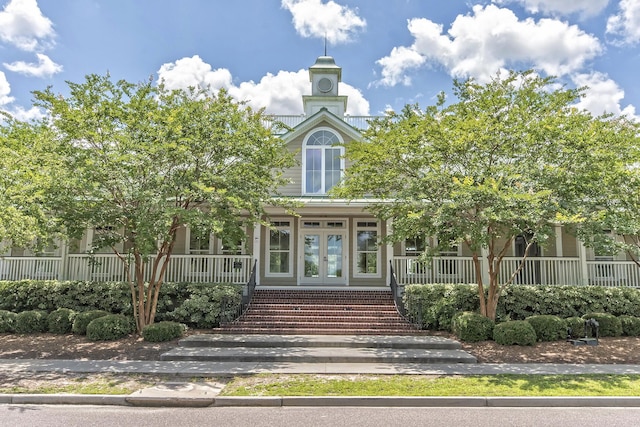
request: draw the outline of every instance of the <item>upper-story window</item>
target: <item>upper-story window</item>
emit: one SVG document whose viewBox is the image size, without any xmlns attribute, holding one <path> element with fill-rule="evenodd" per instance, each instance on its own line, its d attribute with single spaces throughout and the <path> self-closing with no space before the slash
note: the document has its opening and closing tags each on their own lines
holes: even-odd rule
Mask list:
<svg viewBox="0 0 640 427">
<path fill-rule="evenodd" d="M 303 154 L 303 186 L 305 194 L 325 194 L 332 188 L 339 183 L 342 176 L 343 166 L 343 147 L 338 145 L 342 142 L 339 136 L 331 130 L 325 129 L 313 131 L 305 140 Z"/>
</svg>

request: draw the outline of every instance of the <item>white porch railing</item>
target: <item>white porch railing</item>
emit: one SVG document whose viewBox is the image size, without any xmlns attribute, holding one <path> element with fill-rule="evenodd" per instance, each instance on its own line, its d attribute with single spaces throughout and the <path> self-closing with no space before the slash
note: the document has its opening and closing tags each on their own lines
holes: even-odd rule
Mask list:
<svg viewBox="0 0 640 427">
<path fill-rule="evenodd" d="M 418 283 L 426 284 L 431 283 L 476 283 L 476 276 L 472 257 L 435 257 L 430 261 L 422 262 L 416 257 L 393 257 L 393 266 L 398 284 L 403 285 Z M 583 285 L 581 263 L 579 258 L 567 258 L 537 257 L 527 259 L 524 266 L 514 279 L 513 283 L 519 284 L 570 285 Z M 503 259 L 499 276 L 501 283 L 506 282 L 517 269 L 520 264 L 521 258 L 512 257 Z M 636 276 L 635 286 L 640 286 L 640 276 Z M 483 274 L 486 269 L 486 265 L 482 264 Z"/>
<path fill-rule="evenodd" d="M 587 268 L 589 279 L 589 284 L 593 285 L 613 287 L 640 287 L 640 268 L 632 261 L 599 261 L 587 261 Z"/>
<path fill-rule="evenodd" d="M 534 257 L 525 260 L 523 268 L 518 272 L 513 281 L 514 284 L 526 284 L 531 285 L 535 284 L 548 285 L 583 285 L 580 258 Z M 518 257 L 506 257 L 502 260 L 500 272 L 498 276 L 501 283 L 505 283 L 520 266 L 522 259 Z"/>
<path fill-rule="evenodd" d="M 47 280 L 55 280 L 60 278 L 60 273 L 62 262 L 62 258 L 58 257 L 0 257 L 0 280 L 7 280 L 14 281 L 26 279 Z"/>
<path fill-rule="evenodd" d="M 418 257 L 393 257 L 393 267 L 396 277 L 397 283 L 401 285 L 414 284 L 445 283 L 476 283 L 476 278 L 472 257 L 437 257 L 425 262 L 420 261 Z"/>
<path fill-rule="evenodd" d="M 0 257 L 0 280 L 17 280 L 28 279 L 51 280 L 120 281 L 126 280 L 126 272 L 122 262 L 113 254 L 96 254 L 92 257 L 85 254 L 71 254 L 66 256 L 66 263 L 59 257 Z M 225 283 L 246 284 L 250 278 L 252 266 L 252 257 L 248 255 L 173 255 L 170 260 L 165 277 L 165 281 L 176 282 L 205 283 Z M 145 280 L 150 280 L 151 273 L 148 262 L 145 269 Z"/>
</svg>

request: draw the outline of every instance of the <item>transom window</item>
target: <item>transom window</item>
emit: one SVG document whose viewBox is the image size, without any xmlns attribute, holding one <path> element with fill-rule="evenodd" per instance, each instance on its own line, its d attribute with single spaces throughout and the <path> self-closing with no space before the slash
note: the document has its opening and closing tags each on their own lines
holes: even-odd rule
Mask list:
<svg viewBox="0 0 640 427">
<path fill-rule="evenodd" d="M 343 166 L 343 147 L 338 146 L 341 142 L 339 136 L 330 130 L 325 129 L 318 130 L 309 135 L 304 146 L 303 163 L 304 161 L 303 170 L 304 192 L 307 194 L 325 194 L 332 188 L 339 183 L 342 176 Z"/>
</svg>

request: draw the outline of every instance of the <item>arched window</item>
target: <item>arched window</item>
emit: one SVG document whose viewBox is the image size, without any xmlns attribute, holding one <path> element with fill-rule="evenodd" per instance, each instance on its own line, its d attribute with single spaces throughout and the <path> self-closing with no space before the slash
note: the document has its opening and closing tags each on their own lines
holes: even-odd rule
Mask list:
<svg viewBox="0 0 640 427">
<path fill-rule="evenodd" d="M 305 194 L 325 194 L 333 187 L 338 184 L 342 176 L 343 166 L 343 147 L 337 145 L 342 142 L 338 135 L 330 130 L 324 129 L 315 131 L 308 136 L 304 144 L 303 163 L 303 186 Z"/>
</svg>

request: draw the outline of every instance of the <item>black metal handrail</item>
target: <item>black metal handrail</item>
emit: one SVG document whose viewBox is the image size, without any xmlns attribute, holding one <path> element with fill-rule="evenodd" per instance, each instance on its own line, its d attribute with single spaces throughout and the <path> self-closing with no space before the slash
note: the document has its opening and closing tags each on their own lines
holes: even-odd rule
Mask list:
<svg viewBox="0 0 640 427">
<path fill-rule="evenodd" d="M 394 301 L 395 306 L 398 313 L 405 319 L 410 323 L 414 325 L 418 329 L 422 329 L 422 311 L 419 306 L 417 319 L 414 319 L 415 316 L 408 312 L 402 297 L 400 294 L 399 288 L 394 270 L 392 261 L 390 261 L 390 286 Z"/>
<path fill-rule="evenodd" d="M 251 274 L 248 281 L 243 290 L 243 294 L 241 298 L 241 302 L 236 311 L 233 319 L 229 319 L 225 322 L 220 322 L 222 326 L 222 324 L 226 324 L 231 323 L 239 319 L 247 310 L 251 302 L 255 289 L 257 281 L 256 282 L 257 266 L 257 259 L 253 265 Z"/>
</svg>

